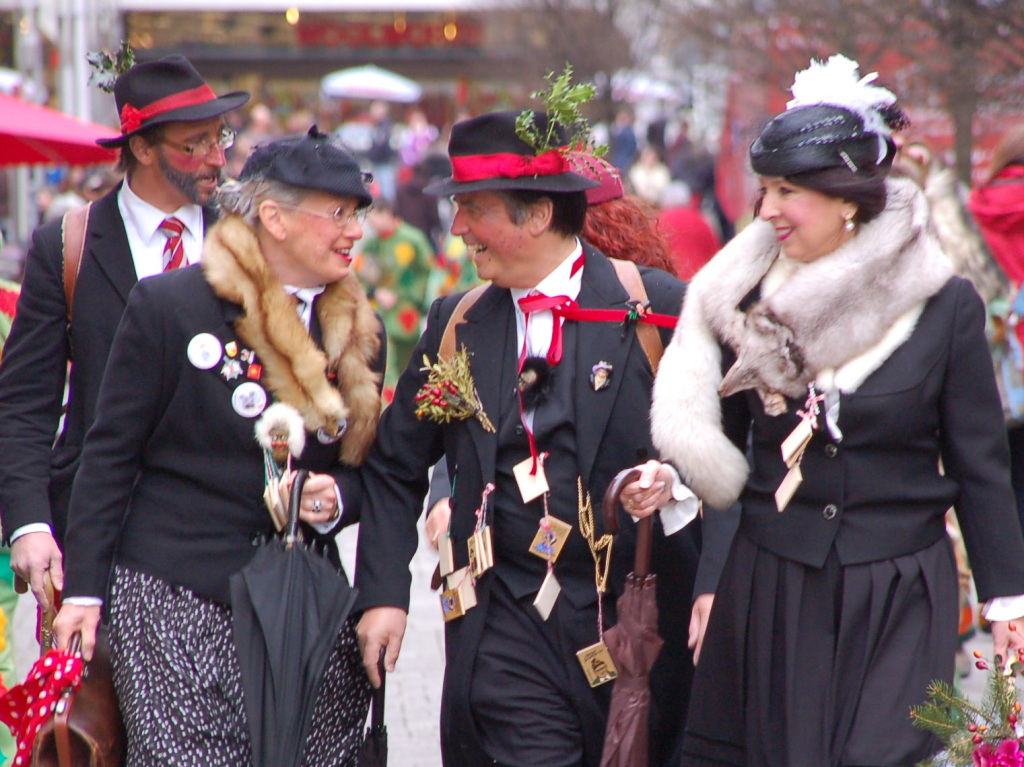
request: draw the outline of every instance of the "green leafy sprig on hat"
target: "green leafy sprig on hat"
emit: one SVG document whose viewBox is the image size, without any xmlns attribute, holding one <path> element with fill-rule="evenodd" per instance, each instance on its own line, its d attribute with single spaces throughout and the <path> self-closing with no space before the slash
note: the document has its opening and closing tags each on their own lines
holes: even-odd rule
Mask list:
<svg viewBox="0 0 1024 767">
<path fill-rule="evenodd" d="M 90 52 L 86 55 L 87 61 L 94 70 L 88 82 L 90 85 L 94 85 L 108 93 L 113 93 L 116 78 L 130 69 L 135 65 L 135 52 L 128 40 L 123 40 L 118 50 L 113 54 L 105 50 Z"/>
<path fill-rule="evenodd" d="M 546 130 L 542 130 L 536 125 L 533 110 L 523 111 L 517 119 L 515 129 L 517 137 L 529 145 L 539 154 L 550 150 L 582 152 L 600 157 L 608 151 L 606 146 L 596 145 L 592 137 L 589 123 L 582 112 L 582 107 L 595 97 L 596 90 L 592 83 L 572 83 L 573 68 L 567 63 L 564 72 L 557 76 L 551 71 L 545 78 L 549 85 L 548 89 L 530 93 L 531 98 L 541 100 L 548 119 Z M 568 147 L 563 145 L 558 132 L 560 126 L 569 137 Z"/>
</svg>

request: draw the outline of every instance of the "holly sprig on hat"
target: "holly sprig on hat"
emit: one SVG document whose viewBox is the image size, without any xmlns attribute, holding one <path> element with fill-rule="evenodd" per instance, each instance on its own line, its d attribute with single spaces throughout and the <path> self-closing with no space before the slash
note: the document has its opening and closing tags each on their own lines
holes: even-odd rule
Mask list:
<svg viewBox="0 0 1024 767">
<path fill-rule="evenodd" d="M 115 80 L 121 75 L 125 73 L 135 65 L 135 52 L 128 40 L 122 40 L 120 47 L 113 55 L 107 49 L 87 53 L 86 60 L 94 70 L 87 84 L 93 85 L 108 93 L 113 93 Z"/>
<path fill-rule="evenodd" d="M 558 76 L 552 71 L 545 78 L 549 85 L 548 89 L 532 92 L 529 97 L 541 100 L 548 118 L 546 129 L 539 128 L 535 121 L 535 113 L 531 110 L 523 111 L 516 120 L 515 132 L 518 137 L 533 148 L 538 155 L 551 150 L 581 152 L 601 156 L 607 152 L 606 146 L 596 144 L 592 138 L 590 125 L 581 108 L 593 99 L 597 91 L 592 83 L 572 83 L 573 67 L 567 63 L 564 72 Z M 558 130 L 560 126 L 569 137 L 568 146 L 564 145 Z"/>
</svg>

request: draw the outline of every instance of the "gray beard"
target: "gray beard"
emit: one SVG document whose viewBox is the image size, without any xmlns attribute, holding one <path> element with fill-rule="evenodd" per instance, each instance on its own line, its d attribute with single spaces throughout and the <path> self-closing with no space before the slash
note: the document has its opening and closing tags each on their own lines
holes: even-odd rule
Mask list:
<svg viewBox="0 0 1024 767">
<path fill-rule="evenodd" d="M 171 165 L 167 159 L 162 149 L 158 149 L 157 154 L 159 167 L 167 180 L 193 203 L 199 205 L 208 205 L 209 201 L 203 203 L 197 186 L 197 180 L 194 174 L 179 170 Z"/>
</svg>

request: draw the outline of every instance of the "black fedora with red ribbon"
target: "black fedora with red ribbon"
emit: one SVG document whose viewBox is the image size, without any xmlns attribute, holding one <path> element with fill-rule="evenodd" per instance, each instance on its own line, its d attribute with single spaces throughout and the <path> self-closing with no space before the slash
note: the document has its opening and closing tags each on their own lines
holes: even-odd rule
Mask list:
<svg viewBox="0 0 1024 767">
<path fill-rule="evenodd" d="M 114 94 L 120 122 L 121 137 L 97 140 L 97 144 L 109 149 L 123 146 L 131 136 L 151 127 L 169 122 L 206 120 L 228 112 L 244 104 L 251 97 L 247 91 L 237 91 L 218 97 L 184 56 L 172 55 L 157 60 L 137 64 L 118 77 L 114 85 Z"/>
<path fill-rule="evenodd" d="M 600 185 L 574 172 L 567 155 L 570 150 L 568 138 L 561 126 L 556 126 L 556 133 L 562 136 L 561 145 L 538 152 L 516 134 L 516 123 L 521 113 L 517 110 L 485 114 L 456 123 L 452 129 L 448 147 L 452 170 L 451 177 L 429 184 L 424 191 L 439 196 L 489 190 L 524 190 L 546 192 L 581 192 Z M 534 112 L 534 123 L 541 132 L 547 131 L 548 116 L 543 112 Z"/>
</svg>

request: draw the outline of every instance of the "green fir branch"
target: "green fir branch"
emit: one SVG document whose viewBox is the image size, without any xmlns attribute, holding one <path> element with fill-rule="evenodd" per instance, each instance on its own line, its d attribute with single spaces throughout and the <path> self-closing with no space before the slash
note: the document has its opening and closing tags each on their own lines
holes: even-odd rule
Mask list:
<svg viewBox="0 0 1024 767">
<path fill-rule="evenodd" d="M 128 40 L 122 40 L 119 49 L 112 55 L 107 49 L 87 53 L 86 60 L 94 70 L 87 84 L 93 85 L 108 93 L 112 93 L 116 79 L 134 66 L 135 62 L 135 52 Z"/>
<path fill-rule="evenodd" d="M 593 99 L 597 89 L 590 83 L 572 83 L 573 68 L 567 63 L 564 71 L 560 76 L 551 71 L 545 78 L 549 85 L 547 89 L 531 93 L 531 98 L 542 100 L 542 110 L 548 117 L 546 128 L 542 130 L 538 127 L 532 110 L 523 111 L 517 118 L 515 130 L 518 137 L 534 149 L 538 155 L 551 150 L 564 151 L 569 148 L 574 151 L 583 151 L 600 157 L 607 152 L 607 147 L 596 145 L 592 138 L 589 122 L 583 114 L 582 107 Z M 568 147 L 560 140 L 559 128 L 568 135 Z"/>
</svg>

